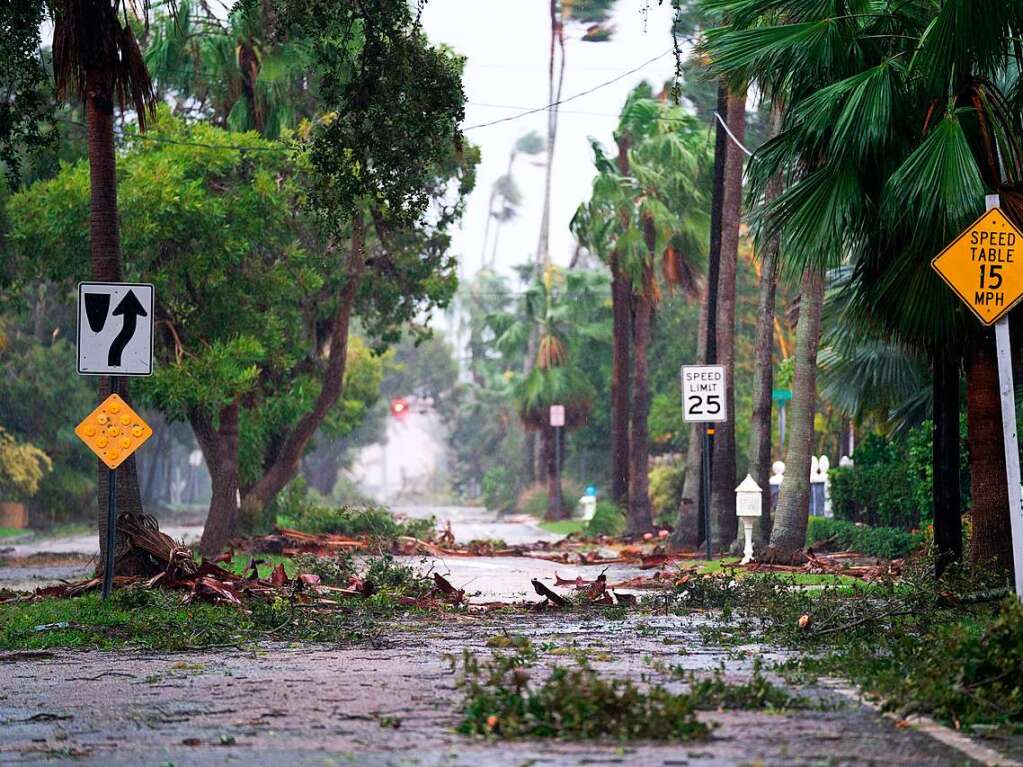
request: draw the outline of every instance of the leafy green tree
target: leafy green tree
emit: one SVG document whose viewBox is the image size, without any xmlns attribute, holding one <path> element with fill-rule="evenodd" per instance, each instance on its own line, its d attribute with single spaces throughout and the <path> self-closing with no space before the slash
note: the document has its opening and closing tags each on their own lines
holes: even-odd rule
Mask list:
<svg viewBox="0 0 1023 767">
<path fill-rule="evenodd" d="M 472 187 L 478 151 L 464 145 L 458 126 L 465 113 L 461 81 L 462 61 L 445 49 L 430 44 L 407 3 L 402 0 L 386 0 L 369 5 L 351 0 L 282 0 L 276 6 L 281 29 L 308 39 L 313 49 L 312 67 L 319 79 L 324 118 L 313 125 L 306 142 L 310 166 L 309 210 L 318 222 L 328 244 L 349 243 L 337 270 L 343 280 L 329 327 L 324 384 L 314 402 L 280 446 L 272 465 L 248 493 L 252 503 L 264 506 L 298 473 L 299 461 L 315 431 L 342 389 L 349 324 L 356 309 L 369 333 L 384 340 L 398 340 L 401 328 L 449 301 L 454 291 L 453 261 L 447 253 L 447 227 L 461 215 L 464 196 Z M 378 245 L 367 248 L 367 236 L 376 238 Z"/>
<path fill-rule="evenodd" d="M 52 468 L 52 462 L 45 452 L 31 443 L 18 441 L 0 426 L 0 499 L 21 501 L 30 498 L 38 492 L 42 479 Z"/>
<path fill-rule="evenodd" d="M 521 371 L 524 349 L 508 350 L 506 355 L 494 343 L 507 326 L 493 322 L 497 318 L 513 316 L 522 305 L 516 303 L 507 278 L 484 268 L 471 281 L 460 284 L 457 305 L 468 333 L 469 373 L 471 380 L 454 386 L 450 396 L 440 399 L 441 412 L 449 423 L 448 442 L 452 457 L 450 470 L 454 489 L 465 498 L 477 498 L 483 490 L 488 507 L 497 510 L 512 507 L 524 482 L 523 473 L 508 468 L 520 464 L 523 447 L 523 435 L 512 394 L 512 383 L 515 374 Z"/>
<path fill-rule="evenodd" d="M 43 450 L 52 462 L 53 468 L 28 502 L 33 520 L 53 523 L 86 518 L 96 512 L 95 501 L 96 470 L 94 460 L 73 432 L 76 420 L 93 408 L 94 389 L 85 378 L 69 374 L 75 367 L 75 347 L 68 339 L 73 337 L 74 319 L 67 306 L 68 295 L 53 295 L 58 291 L 37 286 L 28 310 L 4 315 L 6 341 L 0 351 L 0 372 L 6 384 L 0 388 L 0 425 L 20 441 L 31 442 Z"/>
<path fill-rule="evenodd" d="M 564 271 L 550 266 L 530 284 L 523 297 L 523 321 L 492 317 L 491 323 L 505 328 L 495 344 L 506 351 L 528 347 L 528 339 L 534 332 L 539 339 L 535 365 L 515 383 L 514 394 L 519 414 L 526 429 L 539 434 L 542 473 L 537 479 L 548 483 L 548 520 L 564 519 L 566 514 L 558 479 L 565 452 L 563 441 L 565 431 L 576 430 L 586 422 L 593 401 L 594 389 L 579 369 L 572 364 L 572 348 L 581 336 L 602 334 L 603 328 L 579 322 L 587 307 L 599 300 L 606 284 L 598 274 L 574 270 Z M 565 428 L 559 433 L 550 424 L 550 407 L 558 404 L 565 408 Z"/>
<path fill-rule="evenodd" d="M 40 43 L 40 31 L 46 15 L 46 6 L 39 0 L 11 0 L 0 6 L 0 84 L 5 96 L 0 102 L 0 160 L 6 167 L 8 179 L 12 186 L 18 185 L 23 156 L 49 146 L 54 138 L 52 124 L 48 119 L 52 110 L 47 73 L 39 53 Z"/>
<path fill-rule="evenodd" d="M 380 364 L 343 338 L 342 380 L 319 418 L 310 425 L 309 417 L 332 385 L 332 324 L 338 315 L 345 275 L 336 270 L 337 248 L 324 244 L 305 207 L 308 168 L 302 154 L 251 134 L 233 134 L 208 126 L 186 127 L 164 116 L 152 126 L 151 141 L 126 154 L 122 160 L 121 197 L 132 206 L 122 216 L 131 275 L 154 282 L 157 296 L 158 364 L 154 376 L 143 384 L 143 394 L 172 419 L 188 419 L 205 456 L 213 481 L 213 497 L 202 549 L 212 554 L 237 530 L 240 492 L 249 518 L 257 521 L 277 491 L 265 497 L 253 496 L 278 464 L 281 452 L 301 427 L 337 436 L 358 422 L 375 399 L 381 375 Z M 87 213 L 87 168 L 82 164 L 65 169 L 55 180 L 38 184 L 10 200 L 11 243 L 29 264 L 51 279 L 79 276 L 77 250 L 85 247 L 83 226 Z M 374 237 L 363 245 L 379 259 L 413 257 L 405 251 L 389 249 Z M 407 247 L 416 248 L 422 240 L 412 237 Z"/>
</svg>

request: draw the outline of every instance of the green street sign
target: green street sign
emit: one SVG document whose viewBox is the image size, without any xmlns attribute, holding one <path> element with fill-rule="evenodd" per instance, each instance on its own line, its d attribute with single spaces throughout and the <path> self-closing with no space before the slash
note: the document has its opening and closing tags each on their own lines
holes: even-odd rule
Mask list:
<svg viewBox="0 0 1023 767">
<path fill-rule="evenodd" d="M 772 399 L 777 402 L 789 402 L 792 398 L 792 394 L 791 390 L 785 389 L 784 390 L 776 389 L 772 391 Z"/>
</svg>

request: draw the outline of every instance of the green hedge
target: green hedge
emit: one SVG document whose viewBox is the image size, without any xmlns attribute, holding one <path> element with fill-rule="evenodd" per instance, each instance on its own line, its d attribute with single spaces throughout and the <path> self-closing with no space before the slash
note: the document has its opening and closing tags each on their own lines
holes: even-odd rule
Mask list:
<svg viewBox="0 0 1023 767">
<path fill-rule="evenodd" d="M 881 527 L 893 527 L 911 531 L 930 521 L 932 514 L 932 482 L 931 451 L 933 424 L 926 422 L 900 441 L 875 434 L 868 435 L 855 450 L 855 466 L 834 469 L 829 472 L 831 502 L 835 518 Z"/>
<path fill-rule="evenodd" d="M 818 517 L 810 517 L 807 531 L 807 546 L 813 546 L 820 542 L 833 538 L 835 547 L 887 559 L 902 557 L 923 544 L 923 536 L 918 533 L 912 533 L 889 527 L 871 527 L 843 520 Z"/>
<path fill-rule="evenodd" d="M 831 503 L 835 518 L 880 527 L 893 527 L 908 531 L 924 527 L 931 522 L 933 512 L 932 495 L 933 422 L 926 421 L 902 437 L 889 437 L 869 433 L 857 446 L 854 456 L 855 464 L 851 467 L 832 468 L 829 472 Z M 965 421 L 961 428 L 961 448 L 960 469 L 963 509 L 969 508 L 969 476 Z"/>
<path fill-rule="evenodd" d="M 312 493 L 308 493 L 303 482 L 294 482 L 278 496 L 276 508 L 276 524 L 281 527 L 296 529 L 311 534 L 334 534 L 348 536 L 369 536 L 387 538 L 407 536 L 425 540 L 432 538 L 436 525 L 435 518 L 398 520 L 386 507 L 373 505 L 357 506 L 346 505 L 328 506 L 321 504 Z"/>
</svg>

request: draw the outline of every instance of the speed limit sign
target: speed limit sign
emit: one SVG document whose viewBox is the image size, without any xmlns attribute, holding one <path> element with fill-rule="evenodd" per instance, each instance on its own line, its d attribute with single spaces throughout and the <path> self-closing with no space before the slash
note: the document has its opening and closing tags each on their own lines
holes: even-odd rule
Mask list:
<svg viewBox="0 0 1023 767">
<path fill-rule="evenodd" d="M 681 375 L 684 421 L 689 422 L 721 422 L 727 420 L 726 403 L 726 383 L 724 366 L 713 365 L 682 366 Z"/>
</svg>

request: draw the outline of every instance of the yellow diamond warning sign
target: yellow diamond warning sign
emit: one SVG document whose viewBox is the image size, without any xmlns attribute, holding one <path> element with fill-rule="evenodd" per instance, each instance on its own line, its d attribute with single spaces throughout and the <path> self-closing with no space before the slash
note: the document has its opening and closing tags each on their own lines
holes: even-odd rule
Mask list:
<svg viewBox="0 0 1023 767">
<path fill-rule="evenodd" d="M 75 428 L 76 435 L 111 469 L 115 469 L 141 446 L 153 433 L 151 428 L 118 394 L 112 394 Z"/>
<path fill-rule="evenodd" d="M 982 216 L 932 261 L 932 266 L 945 281 L 985 325 L 991 325 L 1005 315 L 1023 296 L 1023 235 L 998 208 L 993 208 Z"/>
</svg>

